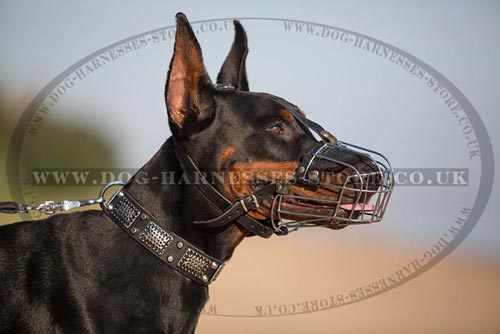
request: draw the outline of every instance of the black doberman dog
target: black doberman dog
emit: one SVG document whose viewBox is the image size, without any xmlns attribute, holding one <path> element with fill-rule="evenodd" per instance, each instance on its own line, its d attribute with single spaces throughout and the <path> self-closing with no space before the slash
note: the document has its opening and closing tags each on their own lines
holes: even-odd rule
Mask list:
<svg viewBox="0 0 500 334">
<path fill-rule="evenodd" d="M 120 229 L 104 211 L 92 210 L 70 214 L 56 215 L 42 221 L 18 223 L 0 228 L 0 333 L 183 333 L 192 333 L 208 295 L 208 287 L 192 280 L 158 260 Z M 209 220 L 221 213 L 198 188 L 187 182 L 138 182 L 137 177 L 160 175 L 163 171 L 173 172 L 177 181 L 186 170 L 176 155 L 176 145 L 184 150 L 201 171 L 238 174 L 250 170 L 268 171 L 277 170 L 293 174 L 302 158 L 316 143 L 291 113 L 297 106 L 270 94 L 249 92 L 245 66 L 247 51 L 246 34 L 239 22 L 235 21 L 235 40 L 218 76 L 216 86 L 212 83 L 204 66 L 200 47 L 185 16 L 178 13 L 175 47 L 168 74 L 165 96 L 172 135 L 153 157 L 123 189 L 154 216 L 159 227 L 176 234 L 204 253 L 221 261 L 229 260 L 236 246 L 251 233 L 242 224 L 234 223 L 208 229 L 199 228 L 192 222 Z M 215 182 L 215 188 L 229 200 L 240 198 L 262 188 L 264 184 L 256 182 Z M 270 201 L 263 201 L 260 206 L 250 208 L 248 216 L 264 225 L 270 214 Z"/>
</svg>

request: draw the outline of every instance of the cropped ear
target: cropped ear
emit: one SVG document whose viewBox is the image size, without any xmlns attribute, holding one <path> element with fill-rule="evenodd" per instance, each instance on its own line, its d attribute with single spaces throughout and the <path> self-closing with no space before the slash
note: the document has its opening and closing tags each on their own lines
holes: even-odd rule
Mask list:
<svg viewBox="0 0 500 334">
<path fill-rule="evenodd" d="M 193 31 L 185 15 L 179 12 L 176 16 L 177 21 L 176 36 L 173 56 L 170 65 L 165 91 L 165 97 L 170 126 L 173 134 L 178 135 L 188 135 L 194 132 L 199 131 L 212 121 L 214 117 L 214 110 L 212 94 L 212 89 L 213 85 L 204 66 L 200 47 Z"/>
<path fill-rule="evenodd" d="M 235 28 L 235 38 L 230 51 L 222 66 L 217 78 L 217 83 L 226 86 L 231 85 L 237 90 L 248 91 L 249 89 L 246 72 L 246 67 L 245 63 L 248 52 L 247 39 L 246 33 L 243 27 L 239 21 L 235 20 L 233 21 Z"/>
</svg>

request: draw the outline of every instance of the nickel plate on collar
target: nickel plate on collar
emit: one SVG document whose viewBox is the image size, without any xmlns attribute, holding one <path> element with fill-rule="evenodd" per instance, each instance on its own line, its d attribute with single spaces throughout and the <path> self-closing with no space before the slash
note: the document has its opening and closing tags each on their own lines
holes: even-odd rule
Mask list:
<svg viewBox="0 0 500 334">
<path fill-rule="evenodd" d="M 113 204 L 108 206 L 108 209 L 112 216 L 119 220 L 123 225 L 124 227 L 129 228 L 139 216 L 140 212 L 134 205 L 134 204 L 125 197 L 118 197 L 118 200 L 113 201 Z"/>
<path fill-rule="evenodd" d="M 168 233 L 162 229 L 156 224 L 153 222 L 149 222 L 145 229 L 142 232 L 139 237 L 140 240 L 144 242 L 144 244 L 156 254 L 161 255 L 165 252 L 166 247 L 167 247 L 173 242 L 173 237 Z"/>
<path fill-rule="evenodd" d="M 190 248 L 184 253 L 178 264 L 178 267 L 183 270 L 189 273 L 199 279 L 205 282 L 208 282 L 208 270 L 212 261 L 206 257 L 202 254 Z"/>
</svg>

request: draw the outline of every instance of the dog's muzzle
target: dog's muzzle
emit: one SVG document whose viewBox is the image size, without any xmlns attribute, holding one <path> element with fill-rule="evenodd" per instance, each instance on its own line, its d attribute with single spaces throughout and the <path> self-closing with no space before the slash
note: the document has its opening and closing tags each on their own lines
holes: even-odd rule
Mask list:
<svg viewBox="0 0 500 334">
<path fill-rule="evenodd" d="M 333 143 L 320 141 L 302 160 L 298 167 L 294 178 L 281 184 L 278 188 L 278 192 L 273 201 L 271 212 L 271 222 L 275 231 L 305 227 L 322 226 L 333 228 L 341 228 L 348 225 L 379 222 L 383 218 L 394 184 L 394 180 L 392 168 L 387 158 L 377 152 L 351 144 L 340 142 Z"/>
</svg>

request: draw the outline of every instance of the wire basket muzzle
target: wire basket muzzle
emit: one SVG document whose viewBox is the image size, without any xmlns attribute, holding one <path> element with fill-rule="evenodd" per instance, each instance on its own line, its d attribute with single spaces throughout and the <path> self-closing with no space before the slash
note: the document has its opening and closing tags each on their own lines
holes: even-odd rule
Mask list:
<svg viewBox="0 0 500 334">
<path fill-rule="evenodd" d="M 373 223 L 381 221 L 383 217 L 394 186 L 394 179 L 393 172 L 390 162 L 380 153 L 358 146 L 343 142 L 333 144 L 320 142 L 312 149 L 310 153 L 303 158 L 296 172 L 295 178 L 284 193 L 277 194 L 274 199 L 271 212 L 271 220 L 274 229 L 278 230 L 284 226 L 290 228 L 325 226 L 333 228 L 340 228 L 347 225 Z"/>
</svg>

